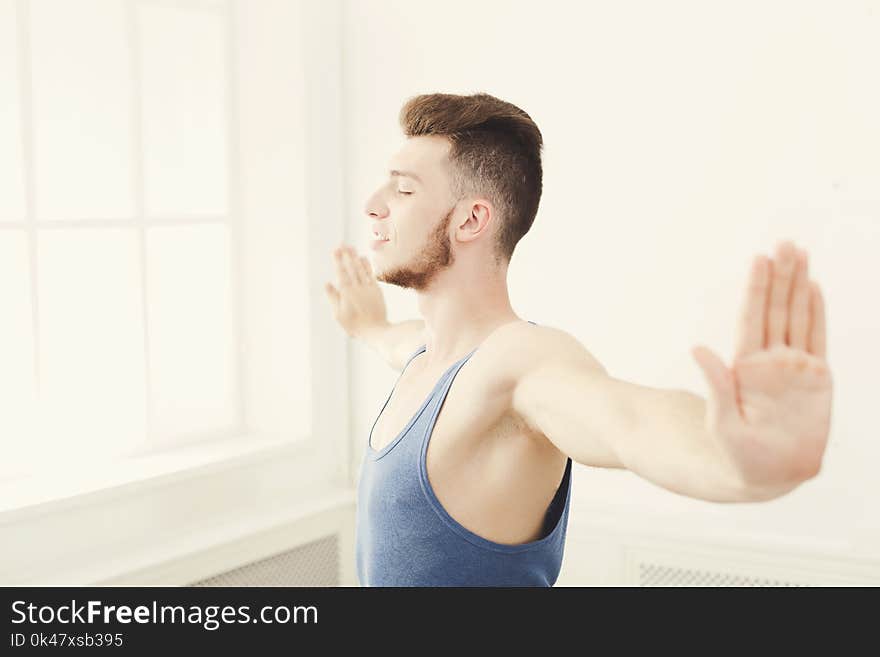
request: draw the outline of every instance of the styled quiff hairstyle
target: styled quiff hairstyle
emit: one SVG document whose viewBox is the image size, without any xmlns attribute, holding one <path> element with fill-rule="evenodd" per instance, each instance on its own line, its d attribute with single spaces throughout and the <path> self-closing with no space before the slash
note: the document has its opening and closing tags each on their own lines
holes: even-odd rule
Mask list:
<svg viewBox="0 0 880 657">
<path fill-rule="evenodd" d="M 536 216 L 542 191 L 542 174 L 541 151 L 543 144 L 541 132 L 528 114 L 516 106 L 485 93 L 462 95 L 436 93 L 413 96 L 403 106 L 398 117 L 405 136 L 437 135 L 447 137 L 451 143 L 449 154 L 455 196 L 484 195 L 495 204 L 501 218 L 496 235 L 496 256 L 509 262 L 517 243 L 530 229 Z"/>
</svg>

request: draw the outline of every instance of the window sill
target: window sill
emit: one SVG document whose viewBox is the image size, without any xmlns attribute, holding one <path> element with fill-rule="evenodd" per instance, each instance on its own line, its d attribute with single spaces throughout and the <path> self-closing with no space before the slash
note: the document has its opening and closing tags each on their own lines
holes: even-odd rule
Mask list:
<svg viewBox="0 0 880 657">
<path fill-rule="evenodd" d="M 114 462 L 100 462 L 72 468 L 50 470 L 37 475 L 17 478 L 0 482 L 0 525 L 28 516 L 95 502 L 194 477 L 286 457 L 302 461 L 314 454 L 314 444 L 307 438 L 298 440 L 282 439 L 268 439 L 242 436 L 236 438 L 187 446 L 146 456 L 141 456 Z"/>
<path fill-rule="evenodd" d="M 124 463 L 49 473 L 0 485 L 0 545 L 4 546 L 0 566 L 0 581 L 5 585 L 94 582 L 120 580 L 186 582 L 302 542 L 311 530 L 332 533 L 344 525 L 354 501 L 354 492 L 344 479 L 337 455 L 328 449 L 329 441 L 312 438 L 295 441 L 264 440 L 252 435 L 220 443 L 193 445 L 170 452 L 134 458 Z"/>
</svg>

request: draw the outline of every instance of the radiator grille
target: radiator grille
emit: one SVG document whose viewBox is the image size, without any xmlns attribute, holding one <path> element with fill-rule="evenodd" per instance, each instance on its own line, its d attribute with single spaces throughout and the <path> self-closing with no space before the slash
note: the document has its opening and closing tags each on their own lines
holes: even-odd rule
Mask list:
<svg viewBox="0 0 880 657">
<path fill-rule="evenodd" d="M 340 574 L 338 535 L 332 535 L 303 545 L 296 548 L 199 581 L 188 585 L 196 587 L 219 586 L 257 586 L 261 587 L 282 586 L 339 586 Z"/>
<path fill-rule="evenodd" d="M 676 586 L 709 587 L 768 587 L 811 586 L 807 584 L 797 583 L 782 579 L 776 579 L 740 574 L 715 571 L 688 569 L 673 567 L 658 564 L 642 563 L 639 566 L 639 585 L 645 587 L 672 587 Z"/>
</svg>

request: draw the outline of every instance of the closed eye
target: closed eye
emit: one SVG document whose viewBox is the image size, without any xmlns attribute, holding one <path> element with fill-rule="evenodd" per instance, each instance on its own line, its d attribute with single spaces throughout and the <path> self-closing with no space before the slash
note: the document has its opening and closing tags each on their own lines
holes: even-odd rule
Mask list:
<svg viewBox="0 0 880 657">
<path fill-rule="evenodd" d="M 398 193 L 408 195 L 412 194 L 413 192 L 410 191 L 398 190 Z"/>
</svg>

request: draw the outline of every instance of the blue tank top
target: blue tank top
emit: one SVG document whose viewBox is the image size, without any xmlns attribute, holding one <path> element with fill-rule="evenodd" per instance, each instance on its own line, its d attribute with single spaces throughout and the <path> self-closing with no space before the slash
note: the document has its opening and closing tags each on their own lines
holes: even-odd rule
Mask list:
<svg viewBox="0 0 880 657">
<path fill-rule="evenodd" d="M 570 502 L 572 458 L 568 458 L 562 480 L 545 514 L 542 538 L 522 544 L 501 544 L 486 539 L 469 530 L 452 518 L 437 498 L 427 477 L 426 454 L 434 424 L 456 374 L 477 348 L 447 369 L 419 409 L 397 436 L 378 452 L 371 447 L 369 435 L 359 475 L 355 535 L 356 569 L 360 586 L 553 586 L 561 568 Z M 396 387 L 396 382 L 372 427 L 377 423 Z M 427 347 L 423 345 L 409 359 L 403 369 Z"/>
</svg>

